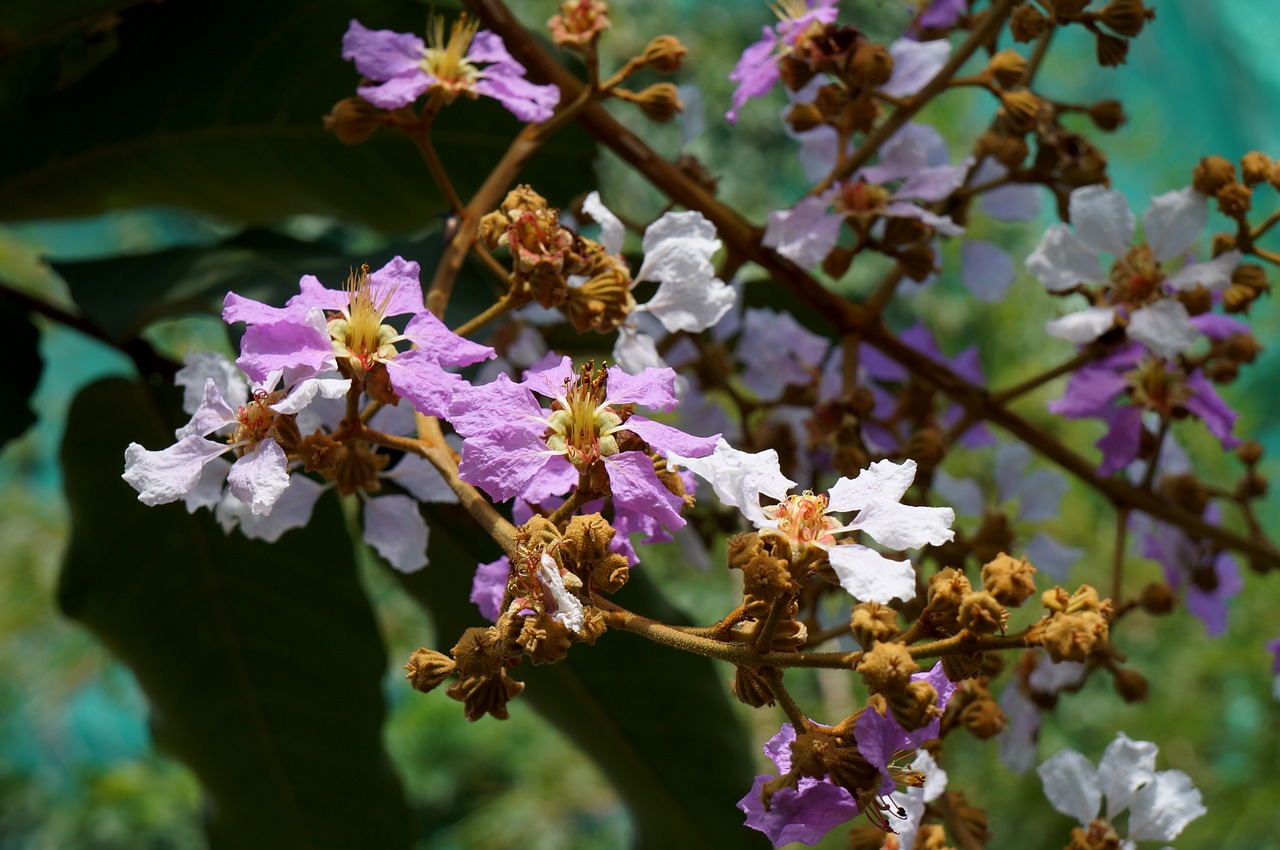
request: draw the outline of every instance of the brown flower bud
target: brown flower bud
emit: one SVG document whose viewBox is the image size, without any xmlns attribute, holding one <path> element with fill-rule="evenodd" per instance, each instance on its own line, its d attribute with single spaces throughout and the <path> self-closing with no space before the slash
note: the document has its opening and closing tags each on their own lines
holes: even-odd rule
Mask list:
<svg viewBox="0 0 1280 850">
<path fill-rule="evenodd" d="M 909 278 L 918 282 L 922 282 L 935 271 L 935 255 L 931 246 L 927 244 L 918 244 L 900 251 L 895 256 Z"/>
<path fill-rule="evenodd" d="M 643 60 L 649 68 L 660 73 L 674 73 L 682 67 L 687 50 L 677 37 L 671 35 L 659 35 L 650 41 L 643 54 Z"/>
<path fill-rule="evenodd" d="M 855 255 L 852 249 L 837 244 L 823 260 L 821 265 L 824 272 L 833 278 L 838 279 L 842 278 L 848 270 Z"/>
<path fill-rule="evenodd" d="M 988 63 L 987 70 L 999 85 L 1006 88 L 1013 87 L 1020 82 L 1026 70 L 1028 64 L 1026 58 L 1013 49 L 1007 49 L 995 54 Z"/>
<path fill-rule="evenodd" d="M 1153 582 L 1144 586 L 1139 597 L 1139 603 L 1144 610 L 1151 614 L 1158 615 L 1166 614 L 1172 611 L 1176 603 L 1176 596 L 1170 586 L 1165 582 Z"/>
<path fill-rule="evenodd" d="M 855 49 L 849 69 L 849 81 L 854 87 L 876 88 L 885 84 L 892 76 L 894 61 L 886 45 L 869 42 L 863 42 Z"/>
<path fill-rule="evenodd" d="M 1075 614 L 1058 614 L 1050 618 L 1041 631 L 1041 642 L 1053 661 L 1085 661 L 1093 651 L 1106 645 L 1109 635 L 1108 621 L 1093 610 Z"/>
<path fill-rule="evenodd" d="M 888 695 L 902 691 L 910 681 L 911 674 L 918 671 L 918 666 L 912 658 L 908 649 L 903 644 L 882 642 L 874 645 L 871 649 L 864 652 L 856 668 L 864 683 L 870 691 Z"/>
<path fill-rule="evenodd" d="M 999 93 L 1002 105 L 1001 111 L 1008 126 L 1016 133 L 1024 133 L 1034 128 L 1038 120 L 1043 103 L 1041 99 L 1029 90 L 1022 89 L 1017 91 Z"/>
<path fill-rule="evenodd" d="M 1215 196 L 1218 202 L 1219 209 L 1227 216 L 1237 218 L 1244 216 L 1251 209 L 1251 198 L 1252 190 L 1239 183 L 1231 183 L 1219 189 Z"/>
<path fill-rule="evenodd" d="M 1174 297 L 1183 304 L 1191 316 L 1202 315 L 1213 308 L 1213 293 L 1198 282 L 1194 287 L 1176 292 Z"/>
<path fill-rule="evenodd" d="M 1103 67 L 1114 67 L 1126 63 L 1129 43 L 1126 39 L 1111 35 L 1099 31 L 1095 33 L 1096 39 L 1096 55 L 1099 65 Z"/>
<path fill-rule="evenodd" d="M 775 699 L 773 693 L 766 680 L 758 670 L 749 667 L 737 666 L 732 684 L 732 690 L 736 698 L 745 704 L 753 708 L 775 705 Z"/>
<path fill-rule="evenodd" d="M 1140 34 L 1147 20 L 1154 18 L 1154 11 L 1146 9 L 1142 0 L 1113 0 L 1097 14 L 1098 20 L 1118 35 L 1132 38 Z"/>
<path fill-rule="evenodd" d="M 504 668 L 491 677 L 470 677 L 454 683 L 445 691 L 450 697 L 464 703 L 464 715 L 468 721 L 475 722 L 486 714 L 500 720 L 509 718 L 507 703 L 524 690 L 524 683 L 511 679 Z"/>
<path fill-rule="evenodd" d="M 311 472 L 326 472 L 332 470 L 338 462 L 338 455 L 341 444 L 329 435 L 317 430 L 313 434 L 302 439 L 298 445 L 298 453 L 304 464 L 304 470 Z"/>
<path fill-rule="evenodd" d="M 1253 440 L 1247 440 L 1239 445 L 1235 450 L 1235 454 L 1240 461 L 1247 466 L 1253 466 L 1260 460 L 1263 454 L 1263 448 L 1261 444 Z"/>
<path fill-rule="evenodd" d="M 809 131 L 822 124 L 824 120 L 821 110 L 812 103 L 795 103 L 788 111 L 784 119 L 794 132 L 801 133 Z"/>
<path fill-rule="evenodd" d="M 1104 100 L 1096 103 L 1088 108 L 1088 115 L 1095 125 L 1100 129 L 1108 132 L 1116 130 L 1127 121 L 1127 116 L 1124 111 L 1121 103 L 1117 100 Z"/>
<path fill-rule="evenodd" d="M 1117 667 L 1111 670 L 1113 677 L 1113 685 L 1118 695 L 1127 702 L 1141 702 L 1147 699 L 1149 688 L 1149 683 L 1145 677 L 1133 669 Z"/>
<path fill-rule="evenodd" d="M 1263 293 L 1270 289 L 1265 270 L 1260 265 L 1252 263 L 1243 263 L 1236 268 L 1231 279 L 1231 284 L 1223 294 L 1223 300 L 1226 311 L 1232 313 L 1247 312 L 1252 303 Z"/>
<path fill-rule="evenodd" d="M 1193 178 L 1192 185 L 1195 190 L 1206 196 L 1213 196 L 1222 188 L 1236 181 L 1235 167 L 1229 160 L 1217 155 L 1203 157 L 1193 171 Z"/>
<path fill-rule="evenodd" d="M 1201 482 L 1192 474 L 1172 474 L 1161 477 L 1160 486 L 1161 495 L 1196 516 L 1202 516 L 1208 500 L 1208 494 Z"/>
<path fill-rule="evenodd" d="M 1266 479 L 1255 472 L 1251 471 L 1241 478 L 1237 488 L 1236 497 L 1242 499 L 1249 499 L 1263 497 L 1268 491 L 1268 483 Z"/>
<path fill-rule="evenodd" d="M 1008 135 L 989 132 L 979 138 L 976 153 L 978 157 L 990 156 L 1009 168 L 1016 168 L 1021 166 L 1029 153 L 1029 149 L 1024 137 L 1017 135 Z"/>
<path fill-rule="evenodd" d="M 1241 173 L 1243 181 L 1248 187 L 1268 180 L 1274 168 L 1274 164 L 1270 157 L 1260 151 L 1252 151 L 1245 154 L 1241 160 Z"/>
<path fill-rule="evenodd" d="M 341 143 L 349 145 L 357 144 L 366 140 L 384 123 L 384 112 L 362 98 L 353 96 L 339 101 L 323 119 L 325 129 L 330 130 Z"/>
<path fill-rule="evenodd" d="M 1226 356 L 1236 363 L 1250 363 L 1254 362 L 1263 349 L 1251 333 L 1242 333 L 1233 335 L 1223 342 L 1223 351 Z"/>
<path fill-rule="evenodd" d="M 988 634 L 999 631 L 1003 634 L 1010 615 L 998 601 L 987 591 L 979 591 L 965 596 L 961 603 L 958 615 L 958 621 L 961 627 L 977 634 Z"/>
<path fill-rule="evenodd" d="M 561 308 L 577 332 L 582 333 L 589 331 L 608 333 L 614 331 L 626 321 L 635 306 L 635 300 L 631 293 L 632 277 L 626 266 L 612 257 L 601 256 L 600 261 L 587 281 L 576 287 L 570 287 Z"/>
<path fill-rule="evenodd" d="M 978 673 L 982 668 L 986 660 L 986 653 L 954 653 L 945 655 L 941 659 L 944 673 L 950 681 L 957 682 L 968 679 Z"/>
<path fill-rule="evenodd" d="M 890 713 L 903 729 L 909 731 L 921 728 L 943 713 L 937 706 L 938 693 L 931 683 L 923 680 L 913 680 L 908 683 L 904 689 L 887 695 Z"/>
<path fill-rule="evenodd" d="M 1027 3 L 1015 7 L 1010 18 L 1010 31 L 1015 41 L 1022 43 L 1030 42 L 1038 38 L 1043 32 L 1048 22 L 1047 18 L 1033 4 Z"/>
<path fill-rule="evenodd" d="M 406 676 L 416 690 L 426 693 L 434 689 L 455 672 L 457 666 L 455 661 L 442 653 L 424 648 L 418 648 L 404 667 L 408 672 Z"/>
<path fill-rule="evenodd" d="M 866 648 L 883 641 L 887 641 L 899 633 L 897 612 L 883 604 L 872 602 L 864 602 L 853 607 L 850 624 L 851 632 L 861 647 Z"/>
<path fill-rule="evenodd" d="M 518 644 L 529 657 L 534 665 L 538 665 L 557 662 L 566 657 L 574 637 L 567 627 L 544 612 L 539 613 L 522 618 L 522 625 L 516 640 Z"/>
<path fill-rule="evenodd" d="M 1121 850 L 1122 844 L 1113 826 L 1107 820 L 1099 819 L 1093 821 L 1085 827 L 1074 827 L 1070 835 L 1070 840 L 1065 850 Z"/>
<path fill-rule="evenodd" d="M 582 579 L 589 577 L 594 587 L 606 593 L 617 592 L 629 579 L 629 567 L 626 557 L 609 549 L 609 544 L 616 534 L 615 530 L 599 513 L 573 517 L 567 527 L 563 537 L 569 542 L 566 566 L 573 570 Z"/>
<path fill-rule="evenodd" d="M 1014 558 L 1003 553 L 984 565 L 981 574 L 983 586 L 1000 604 L 1012 607 L 1018 607 L 1035 593 L 1034 575 L 1036 570 L 1027 560 Z"/>
<path fill-rule="evenodd" d="M 959 720 L 970 733 L 981 740 L 986 740 L 1000 733 L 1005 728 L 1006 716 L 985 686 L 975 682 L 970 686 L 971 696 L 960 712 Z"/>
<path fill-rule="evenodd" d="M 657 123 L 667 123 L 679 112 L 683 111 L 684 106 L 679 97 L 677 87 L 671 83 L 663 82 L 652 85 L 635 95 L 632 99 L 649 119 Z"/>
</svg>

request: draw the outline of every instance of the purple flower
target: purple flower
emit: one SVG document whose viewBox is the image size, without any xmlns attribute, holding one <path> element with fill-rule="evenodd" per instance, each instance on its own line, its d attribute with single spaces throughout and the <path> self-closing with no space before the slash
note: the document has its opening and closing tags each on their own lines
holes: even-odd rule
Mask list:
<svg viewBox="0 0 1280 850">
<path fill-rule="evenodd" d="M 731 123 L 737 124 L 738 113 L 748 100 L 767 94 L 781 78 L 777 60 L 792 53 L 817 31 L 836 20 L 838 0 L 785 0 L 777 5 L 779 21 L 771 27 L 763 27 L 761 40 L 746 48 L 728 79 L 739 84 L 732 97 L 732 107 L 726 114 L 726 119 Z"/>
<path fill-rule="evenodd" d="M 1193 539 L 1180 529 L 1153 521 L 1142 522 L 1142 517 L 1135 517 L 1134 522 L 1142 532 L 1143 555 L 1157 561 L 1163 566 L 1167 582 L 1178 592 L 1183 592 L 1186 606 L 1191 613 L 1203 622 L 1208 636 L 1219 636 L 1226 630 L 1228 601 L 1244 588 L 1235 556 L 1225 551 L 1216 551 L 1205 542 Z M 1221 521 L 1221 512 L 1217 505 L 1209 505 L 1204 516 L 1206 521 L 1216 525 Z"/>
<path fill-rule="evenodd" d="M 911 27 L 913 31 L 928 29 L 945 29 L 954 26 L 961 16 L 967 9 L 966 0 L 933 0 L 928 5 L 919 15 Z"/>
<path fill-rule="evenodd" d="M 496 622 L 501 612 L 510 570 L 510 560 L 504 555 L 494 562 L 478 565 L 473 582 L 470 599 L 479 609 L 482 615 L 488 620 Z"/>
<path fill-rule="evenodd" d="M 362 378 L 377 365 L 385 367 L 393 389 L 426 415 L 444 415 L 461 378 L 445 368 L 468 365 L 496 356 L 492 349 L 455 335 L 424 307 L 417 263 L 397 257 L 376 272 L 353 274 L 343 289 L 328 289 L 314 275 L 301 278 L 299 294 L 290 298 L 280 309 L 231 293 L 225 297 L 223 317 L 226 322 L 248 322 L 237 365 L 257 381 L 272 371 L 305 369 L 325 358 L 332 363 L 335 354 L 349 373 Z M 402 334 L 386 322 L 388 318 L 411 315 Z M 416 348 L 402 352 L 395 347 L 398 342 L 411 342 Z"/>
<path fill-rule="evenodd" d="M 650 517 L 672 530 L 685 525 L 679 512 L 685 503 L 662 484 L 646 451 L 626 448 L 638 442 L 661 454 L 673 452 L 699 458 L 713 451 L 718 434 L 708 438 L 692 437 L 672 427 L 629 412 L 631 404 L 668 410 L 675 406 L 673 388 L 675 373 L 669 369 L 648 369 L 633 377 L 614 366 L 605 371 L 585 367 L 576 375 L 567 356 L 556 367 L 528 374 L 519 384 L 500 374 L 493 383 L 479 386 L 463 385 L 456 394 L 447 418 L 464 438 L 459 477 L 482 488 L 499 502 L 518 496 L 536 503 L 550 496 L 566 494 L 574 484 L 604 471 L 615 508 Z M 544 412 L 534 393 L 553 399 L 552 409 Z"/>
<path fill-rule="evenodd" d="M 804 328 L 788 313 L 765 308 L 750 308 L 745 311 L 741 334 L 735 351 L 745 367 L 741 376 L 743 383 L 764 401 L 778 400 L 787 386 L 807 386 L 817 377 L 824 357 L 830 345 L 830 341 Z"/>
<path fill-rule="evenodd" d="M 425 93 L 447 104 L 462 95 L 472 98 L 483 95 L 496 99 L 520 120 L 530 122 L 546 121 L 552 114 L 561 94 L 555 85 L 536 86 L 524 79 L 526 69 L 513 59 L 498 36 L 488 31 L 477 31 L 479 24 L 464 17 L 455 22 L 446 38 L 443 18 L 432 19 L 427 43 L 414 35 L 383 30 L 369 30 L 353 19 L 343 39 L 343 58 L 354 61 L 357 69 L 363 76 L 380 84 L 359 87 L 357 91 L 365 100 L 383 109 L 395 109 L 409 105 Z"/>
</svg>

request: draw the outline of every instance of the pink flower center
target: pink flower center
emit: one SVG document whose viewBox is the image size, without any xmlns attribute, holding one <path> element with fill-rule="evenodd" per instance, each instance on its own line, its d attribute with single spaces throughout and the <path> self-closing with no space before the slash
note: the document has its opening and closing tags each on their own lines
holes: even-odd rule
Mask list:
<svg viewBox="0 0 1280 850">
<path fill-rule="evenodd" d="M 764 509 L 765 515 L 778 521 L 778 530 L 790 539 L 800 543 L 830 545 L 834 543 L 832 531 L 840 526 L 839 522 L 826 514 L 829 498 L 824 494 L 819 496 L 807 491 L 800 495 L 793 495 L 778 504 Z"/>
</svg>

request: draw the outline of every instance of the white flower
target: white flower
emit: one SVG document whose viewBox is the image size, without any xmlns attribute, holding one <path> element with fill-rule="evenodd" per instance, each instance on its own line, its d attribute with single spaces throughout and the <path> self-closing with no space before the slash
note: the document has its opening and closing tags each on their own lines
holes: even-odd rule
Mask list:
<svg viewBox="0 0 1280 850">
<path fill-rule="evenodd" d="M 1110 281 L 1106 290 L 1107 302 L 1048 322 L 1047 333 L 1078 345 L 1088 343 L 1112 329 L 1122 307 L 1128 317 L 1128 335 L 1162 357 L 1171 358 L 1189 348 L 1199 335 L 1182 304 L 1165 296 L 1172 292 L 1203 286 L 1215 291 L 1227 287 L 1241 254 L 1231 250 L 1208 262 L 1187 264 L 1171 275 L 1161 266 L 1186 252 L 1207 221 L 1207 199 L 1190 187 L 1155 196 L 1143 218 L 1146 243 L 1133 246 L 1135 219 L 1122 193 L 1096 185 L 1074 189 L 1068 202 L 1072 228 L 1062 224 L 1051 226 L 1025 264 L 1051 292 L 1068 292 L 1082 283 Z M 1115 259 L 1109 275 L 1105 273 L 1099 257 L 1106 253 Z"/>
<path fill-rule="evenodd" d="M 1154 743 L 1131 740 L 1121 732 L 1106 749 L 1096 769 L 1086 757 L 1074 750 L 1062 750 L 1038 767 L 1046 796 L 1055 809 L 1074 818 L 1083 826 L 1098 818 L 1103 796 L 1107 802 L 1105 819 L 1111 821 L 1127 808 L 1129 812 L 1128 837 L 1123 846 L 1129 850 L 1140 840 L 1168 841 L 1177 837 L 1189 823 L 1205 813 L 1201 795 L 1184 772 L 1178 770 L 1154 771 L 1158 747 Z"/>
<path fill-rule="evenodd" d="M 824 551 L 842 586 L 858 600 L 886 603 L 893 599 L 909 600 L 915 596 L 915 570 L 910 562 L 889 559 L 867 546 L 835 540 L 837 533 L 860 530 L 887 548 L 898 550 L 940 544 L 954 538 L 952 509 L 903 505 L 899 502 L 914 479 L 916 464 L 911 459 L 899 464 L 880 460 L 861 472 L 856 479 L 840 478 L 827 495 L 788 494 L 794 483 L 781 474 L 775 451 L 752 454 L 733 449 L 721 439 L 713 454 L 696 460 L 668 454 L 669 459 L 710 482 L 720 500 L 739 509 L 759 530 L 789 539 L 796 554 L 809 545 Z M 831 514 L 858 511 L 851 522 L 844 524 Z M 760 495 L 767 495 L 779 500 L 777 504 L 761 507 Z"/>
<path fill-rule="evenodd" d="M 891 796 L 894 803 L 905 810 L 906 818 L 897 828 L 898 850 L 914 850 L 916 837 L 927 804 L 937 799 L 945 791 L 949 775 L 936 762 L 927 750 L 920 749 L 913 755 L 910 762 L 912 769 L 924 773 L 924 787 L 910 787 L 902 791 L 896 791 Z"/>
</svg>

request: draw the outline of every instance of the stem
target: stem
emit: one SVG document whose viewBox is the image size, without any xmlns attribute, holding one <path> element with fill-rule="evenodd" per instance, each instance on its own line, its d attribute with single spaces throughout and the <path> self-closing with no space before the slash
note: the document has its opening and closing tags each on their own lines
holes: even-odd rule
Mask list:
<svg viewBox="0 0 1280 850">
<path fill-rule="evenodd" d="M 1092 347 L 1088 347 L 1068 360 L 1040 374 L 1004 390 L 992 394 L 991 399 L 994 404 L 1004 405 L 1060 376 L 1074 371 L 1081 366 L 1096 358 Z"/>
<path fill-rule="evenodd" d="M 421 119 L 409 127 L 406 131 L 415 144 L 423 158 L 434 180 L 443 193 L 453 213 L 462 214 L 464 207 L 462 201 L 451 181 L 435 149 L 430 136 L 432 123 L 440 104 L 434 100 L 426 106 Z"/>
<path fill-rule="evenodd" d="M 1117 510 L 1115 539 L 1113 553 L 1111 584 L 1111 599 L 1114 604 L 1118 604 L 1121 597 L 1125 559 L 1128 524 L 1127 522 L 1130 512 L 1129 507 L 1122 507 Z"/>
<path fill-rule="evenodd" d="M 799 708 L 783 684 L 783 672 L 776 668 L 768 668 L 760 671 L 761 676 L 769 685 L 774 697 L 782 708 L 795 729 L 798 735 L 808 728 L 807 716 Z"/>
<path fill-rule="evenodd" d="M 1258 239 L 1268 231 L 1275 225 L 1280 222 L 1280 210 L 1276 210 L 1266 219 L 1255 227 L 1249 233 L 1251 241 Z"/>
<path fill-rule="evenodd" d="M 865 303 L 866 309 L 872 313 L 877 315 L 881 313 L 895 292 L 898 286 L 905 277 L 905 270 L 901 263 L 895 263 L 881 280 L 872 294 Z"/>
<path fill-rule="evenodd" d="M 965 631 L 951 637 L 929 643 L 908 647 L 909 651 L 913 659 L 921 659 L 953 654 L 965 654 L 996 650 L 1022 648 L 1026 646 L 1025 639 L 1029 630 L 1025 629 L 1017 633 L 1006 635 L 978 636 Z"/>
<path fill-rule="evenodd" d="M 480 314 L 456 328 L 453 332 L 459 336 L 465 337 L 470 335 L 489 323 L 511 311 L 516 305 L 516 300 L 507 294 L 500 299 Z"/>
<path fill-rule="evenodd" d="M 1019 86 L 1024 88 L 1030 85 L 1046 54 L 1056 27 L 1050 22 L 1040 36 L 1034 48 L 1019 82 Z"/>
</svg>

